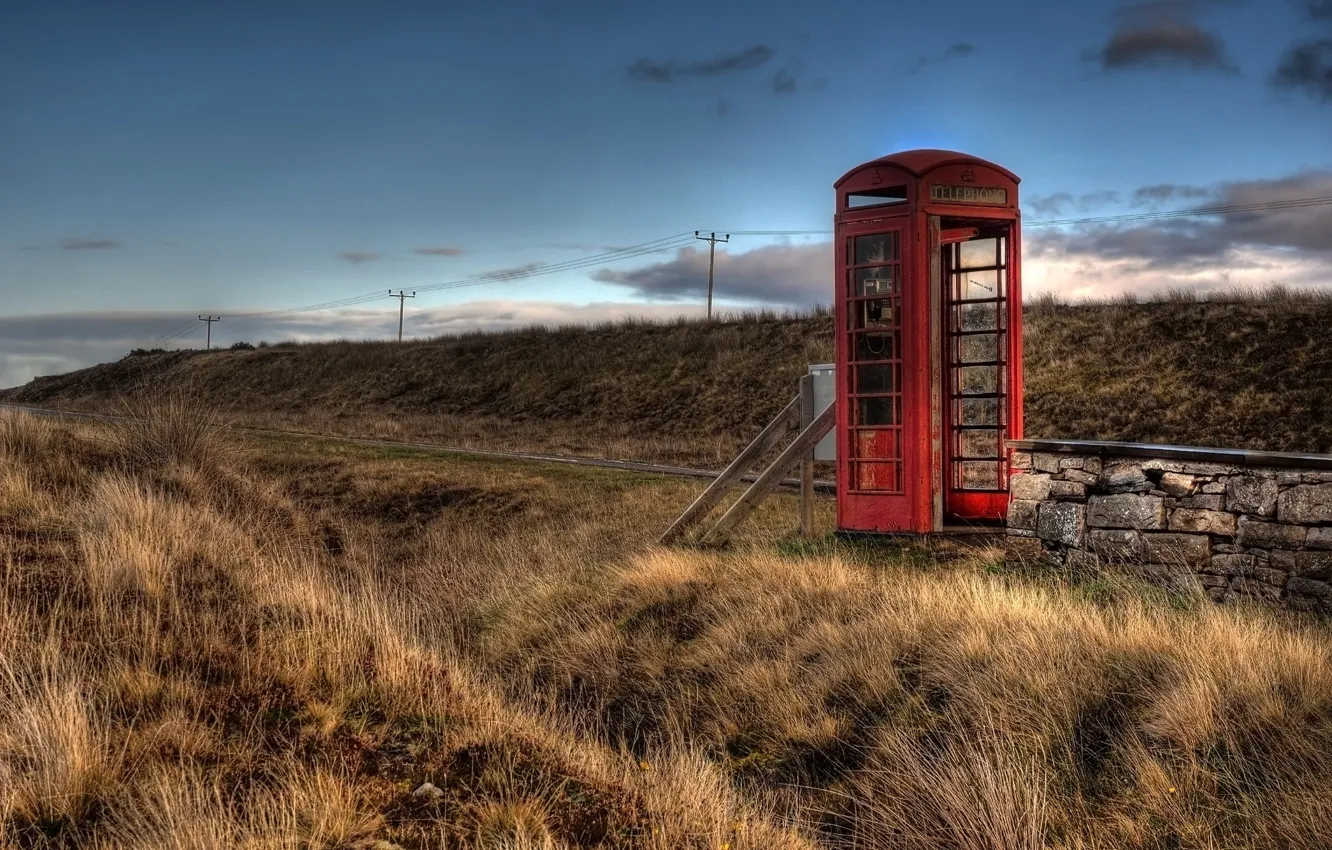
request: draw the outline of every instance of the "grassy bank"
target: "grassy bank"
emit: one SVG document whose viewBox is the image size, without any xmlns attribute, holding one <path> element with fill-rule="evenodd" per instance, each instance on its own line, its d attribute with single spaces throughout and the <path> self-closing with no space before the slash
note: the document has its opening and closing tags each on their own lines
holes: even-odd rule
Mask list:
<svg viewBox="0 0 1332 850">
<path fill-rule="evenodd" d="M 250 350 L 146 354 L 1 391 L 0 400 L 87 410 L 114 410 L 123 398 L 159 396 L 166 389 L 182 389 L 237 423 L 331 434 L 427 441 L 462 447 L 549 451 L 710 467 L 725 463 L 789 400 L 808 364 L 832 360 L 832 319 L 824 314 L 739 316 L 711 325 L 692 320 L 661 324 L 638 322 L 467 335 L 422 341 L 283 344 Z M 1026 411 L 1028 436 L 1144 441 L 1295 451 L 1332 452 L 1332 299 L 1277 290 L 1231 294 L 1204 301 L 1181 298 L 1072 304 L 1040 299 L 1026 308 Z"/>
</svg>

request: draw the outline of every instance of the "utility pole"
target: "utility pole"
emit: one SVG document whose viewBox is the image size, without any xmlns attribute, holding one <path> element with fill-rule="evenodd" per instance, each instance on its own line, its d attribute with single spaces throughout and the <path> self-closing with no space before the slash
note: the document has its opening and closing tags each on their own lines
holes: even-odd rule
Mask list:
<svg viewBox="0 0 1332 850">
<path fill-rule="evenodd" d="M 215 322 L 220 322 L 221 317 L 212 317 L 211 315 L 207 317 L 200 315 L 198 319 L 207 323 L 206 344 L 206 349 L 211 351 L 211 324 Z"/>
<path fill-rule="evenodd" d="M 398 342 L 401 343 L 402 339 L 403 321 L 405 298 L 410 297 L 415 297 L 415 292 L 407 294 L 400 289 L 398 293 L 394 293 L 389 289 L 389 296 L 398 298 L 400 302 L 400 312 L 398 334 Z"/>
<path fill-rule="evenodd" d="M 715 251 L 715 245 L 719 242 L 725 243 L 729 242 L 729 233 L 722 238 L 717 238 L 714 231 L 707 237 L 702 237 L 699 231 L 695 231 L 695 238 L 710 242 L 708 285 L 707 317 L 710 322 L 712 315 L 712 307 L 714 283 Z"/>
</svg>

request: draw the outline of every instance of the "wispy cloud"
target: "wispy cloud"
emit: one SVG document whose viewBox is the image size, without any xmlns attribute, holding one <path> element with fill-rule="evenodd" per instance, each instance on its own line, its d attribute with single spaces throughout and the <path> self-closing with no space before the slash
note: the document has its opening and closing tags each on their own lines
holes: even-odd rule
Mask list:
<svg viewBox="0 0 1332 850">
<path fill-rule="evenodd" d="M 376 252 L 356 251 L 349 251 L 338 254 L 340 258 L 352 264 L 363 264 L 378 259 L 380 255 Z"/>
<path fill-rule="evenodd" d="M 977 49 L 974 44 L 967 42 L 957 42 L 952 44 L 939 54 L 921 57 L 916 60 L 908 70 L 908 73 L 915 73 L 928 66 L 939 63 L 968 57 L 975 53 Z"/>
<path fill-rule="evenodd" d="M 1134 192 L 1130 203 L 1134 206 L 1155 206 L 1173 201 L 1190 200 L 1195 200 L 1209 196 L 1211 192 L 1205 188 L 1189 185 L 1161 184 L 1139 188 Z"/>
<path fill-rule="evenodd" d="M 1274 85 L 1278 88 L 1307 94 L 1324 103 L 1332 103 L 1332 38 L 1301 43 L 1291 47 L 1283 54 L 1273 78 Z"/>
<path fill-rule="evenodd" d="M 831 245 L 823 243 L 814 245 L 803 244 L 773 245 L 741 253 L 717 252 L 715 272 L 717 298 L 765 304 L 802 307 L 827 302 L 831 298 L 827 279 L 832 260 Z M 685 301 L 707 296 L 708 252 L 686 246 L 674 258 L 631 270 L 601 269 L 592 275 L 594 280 L 624 287 L 641 297 L 665 301 Z"/>
<path fill-rule="evenodd" d="M 1023 207 L 1038 214 L 1048 216 L 1058 216 L 1073 212 L 1090 212 L 1118 202 L 1119 198 L 1118 193 L 1111 191 L 1095 191 L 1075 196 L 1069 193 L 1063 192 L 1045 196 L 1032 196 L 1023 200 Z"/>
<path fill-rule="evenodd" d="M 115 240 L 103 239 L 72 239 L 65 241 L 62 245 L 63 249 L 73 251 L 100 250 L 110 250 L 123 248 L 125 246 L 120 242 Z"/>
<path fill-rule="evenodd" d="M 714 77 L 757 68 L 771 60 L 776 54 L 774 48 L 760 44 L 736 52 L 720 55 L 709 59 L 692 61 L 639 59 L 628 67 L 627 72 L 633 80 L 661 84 L 670 84 L 681 78 L 692 77 Z"/>
<path fill-rule="evenodd" d="M 1118 11 L 1119 22 L 1104 46 L 1088 55 L 1106 70 L 1122 70 L 1138 68 L 1178 68 L 1233 72 L 1237 70 L 1219 37 L 1203 29 L 1195 20 L 1197 4 L 1188 0 L 1154 0 L 1126 5 Z"/>
<path fill-rule="evenodd" d="M 425 247 L 414 249 L 414 253 L 425 256 L 431 256 L 454 257 L 459 256 L 465 253 L 463 249 L 459 247 L 445 246 L 439 247 Z"/>
</svg>

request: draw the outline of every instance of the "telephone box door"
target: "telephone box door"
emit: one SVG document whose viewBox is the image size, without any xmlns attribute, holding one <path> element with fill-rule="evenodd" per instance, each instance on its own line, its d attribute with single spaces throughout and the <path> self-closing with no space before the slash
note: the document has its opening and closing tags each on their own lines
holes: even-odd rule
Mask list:
<svg viewBox="0 0 1332 850">
<path fill-rule="evenodd" d="M 1011 225 L 988 222 L 953 222 L 940 244 L 944 311 L 942 360 L 944 375 L 944 512 L 950 517 L 963 520 L 999 520 L 1005 515 L 1008 489 L 1005 441 L 1008 437 L 1010 376 L 1009 371 L 1008 304 L 1011 239 Z M 979 226 L 956 227 L 959 223 Z"/>
<path fill-rule="evenodd" d="M 846 416 L 845 470 L 850 492 L 877 496 L 902 495 L 904 491 L 903 414 L 903 225 L 882 222 L 870 232 L 860 232 L 845 239 L 847 277 L 841 284 L 847 288 L 844 344 Z M 893 503 L 877 503 L 891 511 L 902 510 Z"/>
</svg>

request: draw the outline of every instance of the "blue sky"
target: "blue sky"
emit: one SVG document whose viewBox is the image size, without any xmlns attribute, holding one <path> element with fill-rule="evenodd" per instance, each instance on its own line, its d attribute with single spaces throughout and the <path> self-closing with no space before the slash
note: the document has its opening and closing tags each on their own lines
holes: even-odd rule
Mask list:
<svg viewBox="0 0 1332 850">
<path fill-rule="evenodd" d="M 857 2 L 468 4 L 434 3 L 95 3 L 10 0 L 0 20 L 0 353 L 0 384 L 104 356 L 201 312 L 232 314 L 284 308 L 573 258 L 695 230 L 827 229 L 832 212 L 832 181 L 851 165 L 895 150 L 945 146 L 994 159 L 1021 174 L 1026 219 L 1332 194 L 1332 9 L 1326 0 L 1201 0 L 898 4 Z M 1246 224 L 1208 219 L 1190 233 L 1154 225 L 1029 235 L 1032 285 L 1076 295 L 1166 285 L 1212 286 L 1274 279 L 1317 284 L 1327 267 L 1326 207 Z M 428 294 L 410 302 L 418 334 L 458 325 L 444 320 L 466 314 L 474 326 L 503 326 L 477 305 L 535 321 L 551 316 L 678 312 L 696 309 L 704 256 L 689 247 L 590 269 Z M 729 305 L 826 301 L 825 241 L 736 237 L 719 261 L 719 298 Z M 299 319 L 302 334 L 357 335 L 397 303 Z M 118 331 L 99 349 L 78 353 L 54 329 L 114 310 Z M 214 327 L 219 336 L 298 331 L 237 320 Z"/>
</svg>

